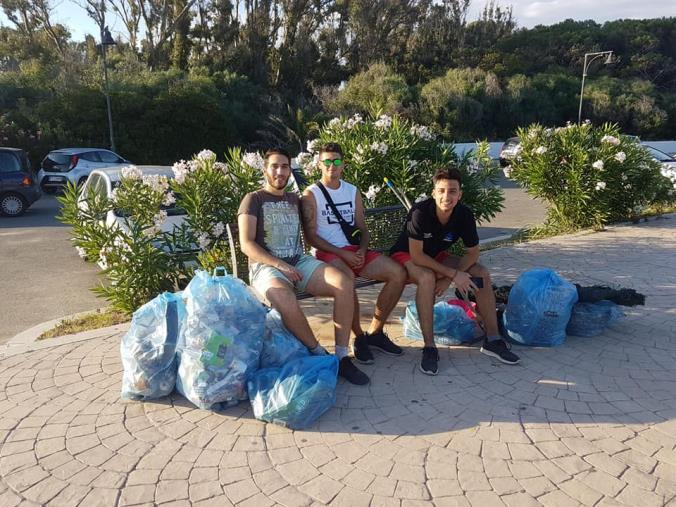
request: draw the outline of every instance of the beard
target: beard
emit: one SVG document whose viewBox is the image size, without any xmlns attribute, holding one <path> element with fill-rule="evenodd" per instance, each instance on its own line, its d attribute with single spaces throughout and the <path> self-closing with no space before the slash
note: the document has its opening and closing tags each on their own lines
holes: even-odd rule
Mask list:
<svg viewBox="0 0 676 507">
<path fill-rule="evenodd" d="M 273 188 L 277 189 L 278 190 L 283 190 L 287 186 L 290 175 L 285 178 L 283 178 L 283 183 L 277 180 L 279 179 L 272 177 L 266 174 L 266 180 L 269 185 Z"/>
</svg>

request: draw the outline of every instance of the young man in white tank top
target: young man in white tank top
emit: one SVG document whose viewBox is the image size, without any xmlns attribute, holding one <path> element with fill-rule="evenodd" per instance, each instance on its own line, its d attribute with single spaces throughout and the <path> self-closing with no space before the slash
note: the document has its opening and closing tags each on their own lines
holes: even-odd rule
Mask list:
<svg viewBox="0 0 676 507">
<path fill-rule="evenodd" d="M 374 314 L 367 332 L 361 327 L 358 298 L 355 290 L 352 330 L 355 335 L 353 351 L 356 360 L 364 364 L 371 364 L 375 361 L 370 347 L 391 355 L 402 355 L 402 349 L 391 341 L 383 329 L 387 319 L 399 300 L 406 281 L 406 272 L 400 265 L 386 256 L 368 249 L 369 235 L 366 227 L 363 203 L 359 189 L 341 179 L 344 166 L 342 149 L 338 143 L 327 143 L 320 148 L 319 163 L 322 174 L 321 181 L 337 210 L 346 222 L 360 229 L 361 239 L 359 246 L 350 244 L 322 190 L 315 183 L 306 189 L 301 200 L 305 238 L 312 247 L 317 258 L 336 267 L 352 278 L 356 275 L 386 283 L 376 301 Z"/>
</svg>

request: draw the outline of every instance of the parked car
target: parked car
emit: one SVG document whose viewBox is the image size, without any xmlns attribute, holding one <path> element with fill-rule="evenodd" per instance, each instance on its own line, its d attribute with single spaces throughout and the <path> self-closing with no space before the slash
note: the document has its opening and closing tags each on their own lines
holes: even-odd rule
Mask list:
<svg viewBox="0 0 676 507">
<path fill-rule="evenodd" d="M 649 145 L 643 143 L 643 146 L 650 154 L 654 159 L 662 164 L 662 165 L 672 169 L 676 169 L 676 158 Z"/>
<path fill-rule="evenodd" d="M 0 147 L 0 214 L 11 217 L 21 216 L 41 195 L 41 190 L 31 169 L 30 163 L 26 152 L 20 149 Z"/>
<path fill-rule="evenodd" d="M 121 171 L 124 166 L 116 166 L 93 170 L 80 190 L 78 204 L 81 209 L 87 209 L 86 198 L 90 192 L 95 192 L 110 199 L 115 188 L 119 187 L 121 180 Z M 160 227 L 163 232 L 172 233 L 176 227 L 180 227 L 184 223 L 186 212 L 181 208 L 174 204 L 162 207 L 167 213 L 167 218 Z M 104 220 L 106 225 L 112 228 L 118 227 L 124 231 L 128 231 L 124 213 L 120 210 L 109 210 Z M 141 171 L 143 175 L 161 175 L 172 179 L 174 175 L 171 166 L 137 166 Z M 197 245 L 192 245 L 186 250 L 172 253 L 181 256 L 186 266 L 195 266 L 196 262 L 194 260 L 198 251 Z"/>
<path fill-rule="evenodd" d="M 516 157 L 520 145 L 520 141 L 518 137 L 513 137 L 506 140 L 503 145 L 500 152 L 499 157 L 499 163 L 501 168 L 511 166 L 511 161 Z"/>
<path fill-rule="evenodd" d="M 67 148 L 52 151 L 43 159 L 38 175 L 41 188 L 47 193 L 54 193 L 66 186 L 69 181 L 82 186 L 93 170 L 106 167 L 117 166 L 121 167 L 130 164 L 129 161 L 109 150 L 94 148 Z"/>
</svg>

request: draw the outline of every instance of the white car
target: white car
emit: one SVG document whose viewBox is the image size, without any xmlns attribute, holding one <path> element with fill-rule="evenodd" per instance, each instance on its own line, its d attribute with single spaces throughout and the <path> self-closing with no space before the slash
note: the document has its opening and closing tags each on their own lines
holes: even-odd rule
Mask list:
<svg viewBox="0 0 676 507">
<path fill-rule="evenodd" d="M 643 146 L 655 160 L 661 163 L 663 167 L 670 169 L 676 170 L 676 158 L 649 145 L 643 143 Z"/>
<path fill-rule="evenodd" d="M 66 186 L 68 182 L 82 186 L 93 170 L 113 166 L 123 167 L 130 164 L 129 161 L 109 150 L 94 148 L 67 148 L 52 151 L 42 160 L 40 169 L 38 173 L 38 179 L 41 189 L 47 193 L 54 193 Z"/>
</svg>

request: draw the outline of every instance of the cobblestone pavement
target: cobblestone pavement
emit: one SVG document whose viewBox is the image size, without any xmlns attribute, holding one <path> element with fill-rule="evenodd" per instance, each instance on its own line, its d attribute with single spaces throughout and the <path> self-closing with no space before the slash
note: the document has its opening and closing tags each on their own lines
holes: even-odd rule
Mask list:
<svg viewBox="0 0 676 507">
<path fill-rule="evenodd" d="M 54 341 L 50 347 L 0 358 L 0 505 L 127 505 L 175 502 L 182 505 L 313 505 L 509 505 L 676 505 L 676 217 L 637 225 L 617 227 L 603 233 L 569 236 L 493 250 L 482 255 L 498 281 L 513 281 L 521 271 L 534 265 L 554 266 L 569 279 L 587 284 L 603 281 L 634 288 L 648 295 L 646 306 L 628 309 L 625 321 L 598 338 L 569 338 L 563 346 L 552 349 L 517 348 L 523 364 L 512 367 L 491 361 L 472 347 L 443 348 L 439 377 L 427 377 L 418 372 L 419 346 L 401 338 L 401 325 L 394 323 L 389 332 L 407 348 L 401 359 L 376 354 L 376 364 L 365 368 L 373 379 L 369 388 L 339 385 L 337 406 L 308 431 L 295 431 L 255 421 L 247 404 L 220 412 L 198 411 L 179 395 L 153 403 L 127 402 L 120 399 L 119 331 L 102 338 L 68 343 Z M 328 338 L 327 305 L 321 302 L 306 302 L 315 314 L 311 321 Z"/>
</svg>

